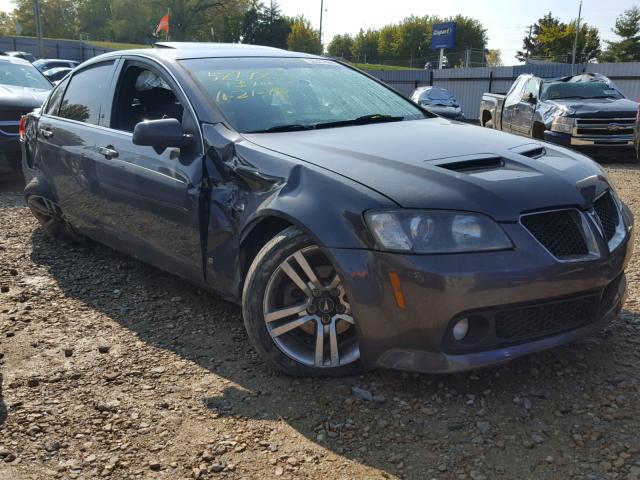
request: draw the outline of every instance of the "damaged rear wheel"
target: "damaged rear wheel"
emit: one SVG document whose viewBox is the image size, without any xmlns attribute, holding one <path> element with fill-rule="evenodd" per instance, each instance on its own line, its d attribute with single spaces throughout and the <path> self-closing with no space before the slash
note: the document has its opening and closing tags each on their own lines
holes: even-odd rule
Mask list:
<svg viewBox="0 0 640 480">
<path fill-rule="evenodd" d="M 33 178 L 25 188 L 25 200 L 32 214 L 38 221 L 41 227 L 47 234 L 56 239 L 64 241 L 70 241 L 77 242 L 82 241 L 83 237 L 75 231 L 65 218 L 59 206 L 52 200 L 52 196 L 49 191 L 38 178 Z"/>
</svg>

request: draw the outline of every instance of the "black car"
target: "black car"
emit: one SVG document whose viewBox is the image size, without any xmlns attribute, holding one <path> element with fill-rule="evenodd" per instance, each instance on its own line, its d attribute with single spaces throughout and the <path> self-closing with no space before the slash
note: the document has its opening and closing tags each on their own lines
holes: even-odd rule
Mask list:
<svg viewBox="0 0 640 480">
<path fill-rule="evenodd" d="M 20 171 L 20 161 L 19 124 L 21 116 L 40 106 L 46 98 L 52 86 L 46 78 L 27 61 L 8 56 L 0 56 L 0 175 L 12 171 Z"/>
<path fill-rule="evenodd" d="M 78 66 L 79 62 L 71 60 L 57 59 L 39 59 L 33 62 L 33 64 L 36 68 L 42 72 L 56 68 L 67 68 L 72 69 Z"/>
<path fill-rule="evenodd" d="M 167 44 L 155 49 L 112 52 L 90 60 L 71 73 L 53 91 L 42 109 L 26 116 L 23 146 L 26 202 L 44 230 L 62 238 L 90 237 L 241 304 L 247 335 L 266 363 L 295 375 L 341 375 L 378 367 L 434 372 L 449 372 L 497 364 L 598 331 L 619 313 L 626 293 L 625 268 L 631 254 L 633 219 L 600 167 L 588 158 L 560 147 L 437 117 L 371 77 L 351 67 L 323 57 L 248 45 Z"/>
</svg>

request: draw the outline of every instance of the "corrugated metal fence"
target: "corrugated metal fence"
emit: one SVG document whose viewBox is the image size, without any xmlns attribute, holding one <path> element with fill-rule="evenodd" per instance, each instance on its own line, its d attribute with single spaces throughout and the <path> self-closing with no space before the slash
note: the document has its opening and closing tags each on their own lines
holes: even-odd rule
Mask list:
<svg viewBox="0 0 640 480">
<path fill-rule="evenodd" d="M 70 60 L 83 61 L 111 50 L 100 48 L 83 41 L 46 39 L 43 39 L 44 58 L 57 58 Z M 0 50 L 7 51 L 23 51 L 31 53 L 37 56 L 38 48 L 36 38 L 30 37 L 0 36 Z"/>
<path fill-rule="evenodd" d="M 479 115 L 479 107 L 482 95 L 486 92 L 497 93 L 506 93 L 515 79 L 523 73 L 531 73 L 544 78 L 572 75 L 572 66 L 567 64 L 542 64 L 540 65 L 524 65 L 508 67 L 459 68 L 453 69 L 434 70 L 368 71 L 372 75 L 383 81 L 404 95 L 409 96 L 416 87 L 429 85 L 440 86 L 452 92 L 458 99 L 468 119 L 477 119 Z M 576 73 L 588 72 L 595 73 L 600 73 L 612 79 L 629 99 L 637 100 L 640 95 L 640 61 L 630 63 L 606 64 L 581 64 L 574 67 Z"/>
</svg>

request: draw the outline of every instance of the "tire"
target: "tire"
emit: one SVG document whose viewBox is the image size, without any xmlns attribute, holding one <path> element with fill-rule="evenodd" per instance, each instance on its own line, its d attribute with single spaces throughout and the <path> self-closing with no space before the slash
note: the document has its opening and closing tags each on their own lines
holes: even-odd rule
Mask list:
<svg viewBox="0 0 640 480">
<path fill-rule="evenodd" d="M 52 199 L 53 197 L 50 190 L 46 184 L 37 177 L 34 177 L 27 185 L 24 190 L 25 200 L 32 214 L 38 221 L 42 230 L 51 237 L 59 241 L 72 242 L 76 243 L 83 241 L 84 237 L 77 233 L 65 218 L 63 213 L 59 206 Z"/>
<path fill-rule="evenodd" d="M 311 238 L 297 228 L 289 227 L 278 234 L 262 248 L 249 268 L 243 290 L 242 307 L 245 327 L 250 341 L 255 349 L 272 368 L 289 375 L 311 377 L 357 375 L 365 370 L 360 358 L 355 325 L 342 283 L 331 262 Z M 293 309 L 293 313 L 284 315 L 284 311 Z M 310 270 L 314 278 L 306 273 Z"/>
<path fill-rule="evenodd" d="M 494 127 L 493 120 L 489 120 L 485 122 L 483 126 L 486 128 L 488 128 L 493 129 Z"/>
</svg>

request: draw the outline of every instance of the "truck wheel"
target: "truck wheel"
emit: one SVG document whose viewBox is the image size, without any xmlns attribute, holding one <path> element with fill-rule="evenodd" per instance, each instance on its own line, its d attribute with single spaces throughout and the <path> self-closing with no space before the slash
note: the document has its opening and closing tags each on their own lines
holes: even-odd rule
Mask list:
<svg viewBox="0 0 640 480">
<path fill-rule="evenodd" d="M 490 119 L 484 123 L 484 127 L 488 128 L 493 129 L 494 127 L 493 121 Z"/>
<path fill-rule="evenodd" d="M 39 178 L 35 176 L 27 185 L 24 190 L 26 203 L 32 214 L 38 221 L 42 229 L 51 237 L 61 241 L 80 242 L 85 238 L 77 233 L 65 218 L 60 208 L 52 199 L 51 192 Z"/>
<path fill-rule="evenodd" d="M 249 269 L 244 286 L 242 306 L 245 326 L 250 340 L 254 347 L 270 366 L 287 374 L 299 376 L 339 376 L 360 374 L 364 371 L 360 358 L 355 322 L 341 279 L 327 256 L 313 240 L 298 228 L 290 227 L 279 233 L 262 248 Z"/>
</svg>

